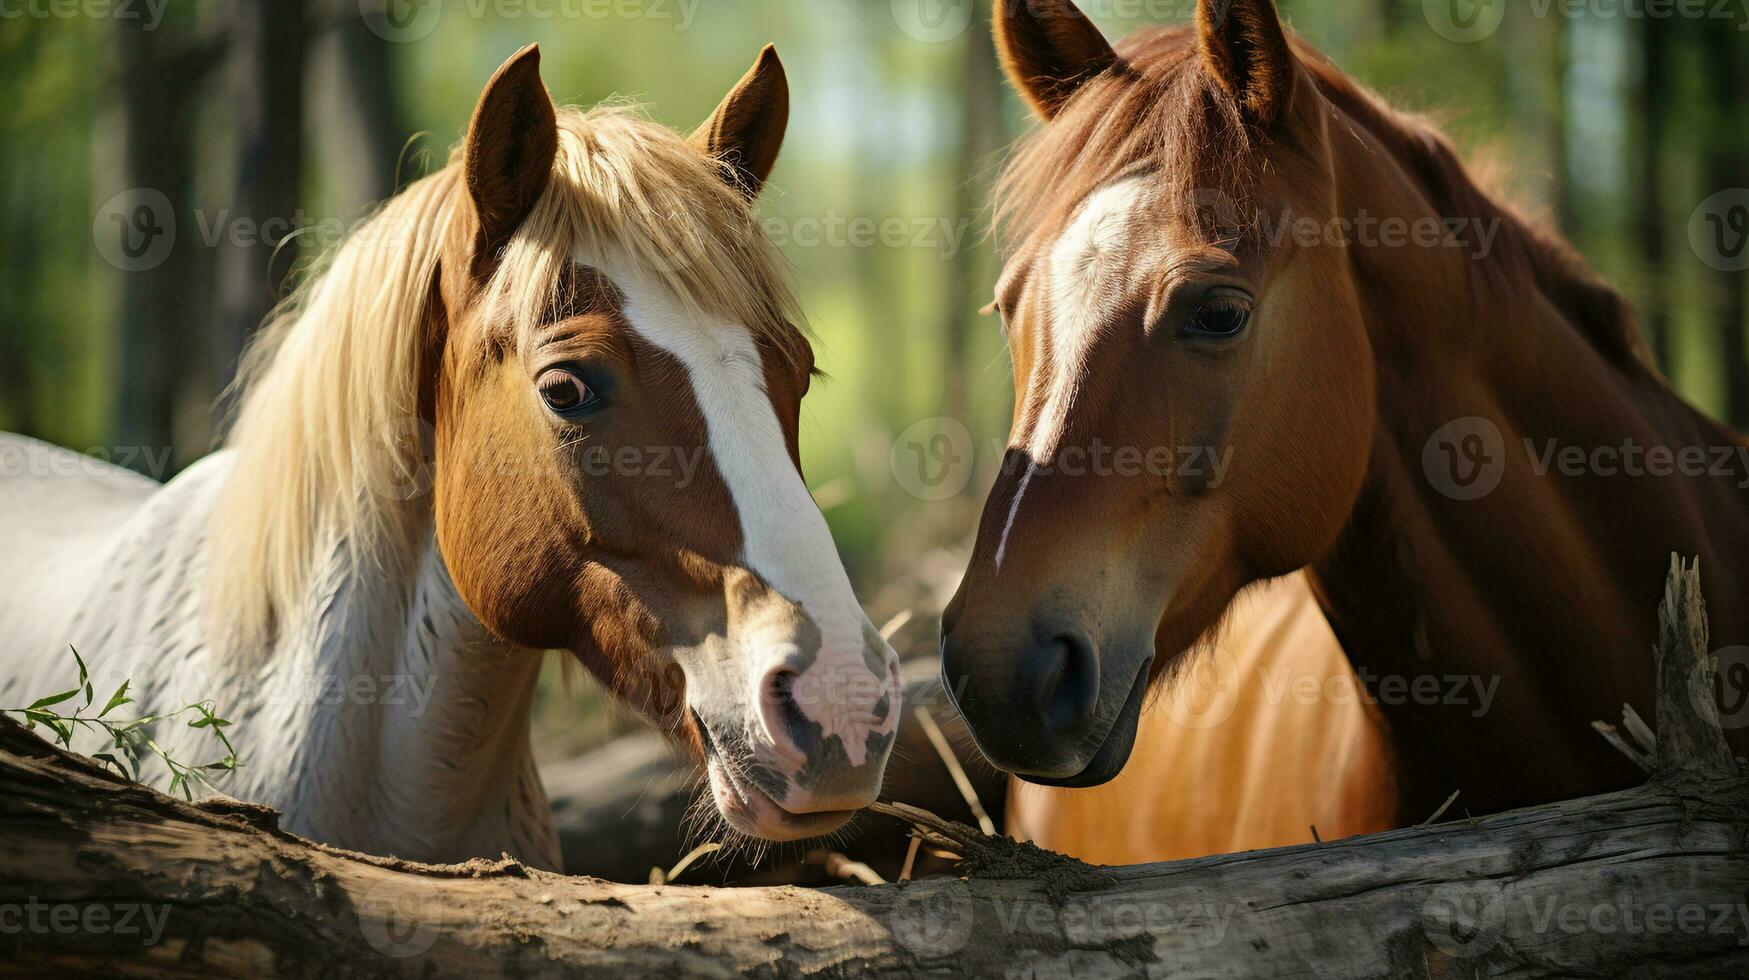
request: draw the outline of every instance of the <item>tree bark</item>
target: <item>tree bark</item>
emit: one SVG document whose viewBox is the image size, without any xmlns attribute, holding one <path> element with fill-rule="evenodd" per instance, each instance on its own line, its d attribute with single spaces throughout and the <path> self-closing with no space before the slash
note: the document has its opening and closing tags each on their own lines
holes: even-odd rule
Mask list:
<svg viewBox="0 0 1749 980">
<path fill-rule="evenodd" d="M 531 870 L 510 859 L 434 867 L 320 847 L 279 830 L 272 810 L 233 801 L 178 802 L 49 746 L 8 719 L 0 719 L 0 943 L 0 976 L 87 974 L 124 977 L 376 976 L 679 975 L 1218 976 L 1749 976 L 1749 785 L 1728 753 L 1707 697 L 1712 670 L 1696 569 L 1673 564 L 1659 618 L 1657 739 L 1635 715 L 1626 724 L 1639 749 L 1602 730 L 1655 774 L 1647 785 L 1616 794 L 1335 842 L 1121 869 L 1101 869 L 897 806 L 882 810 L 917 821 L 921 834 L 964 855 L 966 876 L 869 887 L 725 889 L 622 885 Z"/>
<path fill-rule="evenodd" d="M 532 871 L 510 860 L 441 867 L 357 855 L 309 843 L 277 829 L 271 810 L 218 800 L 197 806 L 175 801 L 62 753 L 6 720 L 0 730 L 0 908 L 0 976 L 95 972 L 119 977 L 426 976 L 695 973 L 704 975 L 899 974 L 1094 976 L 1135 974 L 1471 977 L 1475 975 L 1741 976 L 1749 968 L 1747 793 L 1737 779 L 1666 784 L 1482 819 L 1332 843 L 1125 869 L 1099 870 L 998 838 L 971 857 L 973 875 L 874 887 L 725 889 L 622 885 Z"/>
</svg>

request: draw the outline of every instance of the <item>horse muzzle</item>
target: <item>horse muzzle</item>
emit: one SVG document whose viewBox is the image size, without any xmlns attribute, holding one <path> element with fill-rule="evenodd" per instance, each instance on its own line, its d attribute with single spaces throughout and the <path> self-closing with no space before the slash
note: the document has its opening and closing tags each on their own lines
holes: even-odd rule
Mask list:
<svg viewBox="0 0 1749 980">
<path fill-rule="evenodd" d="M 1076 630 L 1063 630 L 1010 652 L 1015 647 L 957 631 L 947 631 L 942 640 L 942 681 L 965 720 L 981 753 L 999 768 L 1037 784 L 1078 787 L 1093 786 L 1109 781 L 1121 771 L 1132 749 L 1147 688 L 1152 649 L 1138 657 L 1103 658 L 1090 640 Z"/>
</svg>

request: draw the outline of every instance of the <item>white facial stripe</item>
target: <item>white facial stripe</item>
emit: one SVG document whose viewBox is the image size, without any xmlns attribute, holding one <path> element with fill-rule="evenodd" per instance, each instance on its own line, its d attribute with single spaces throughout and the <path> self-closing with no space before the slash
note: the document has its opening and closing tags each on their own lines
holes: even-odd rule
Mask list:
<svg viewBox="0 0 1749 980">
<path fill-rule="evenodd" d="M 697 314 L 684 310 L 666 290 L 629 269 L 596 263 L 618 285 L 624 298 L 623 314 L 637 333 L 684 364 L 708 430 L 710 452 L 737 508 L 743 539 L 742 562 L 785 598 L 801 607 L 821 631 L 820 655 L 806 673 L 834 679 L 870 673 L 863 657 L 867 620 L 853 592 L 825 520 L 795 468 L 767 391 L 760 352 L 749 330 L 740 324 L 701 322 Z M 866 740 L 846 737 L 843 744 L 852 766 L 862 764 Z M 733 638 L 766 654 L 779 647 L 754 633 Z M 761 657 L 749 656 L 745 665 L 752 682 L 767 668 Z M 884 688 L 884 679 L 871 677 L 875 692 Z M 896 724 L 896 710 L 887 721 Z"/>
<path fill-rule="evenodd" d="M 1056 454 L 1064 422 L 1085 377 L 1088 356 L 1100 324 L 1123 298 L 1121 283 L 1112 281 L 1127 265 L 1134 242 L 1131 225 L 1146 186 L 1144 176 L 1136 174 L 1096 190 L 1079 207 L 1074 218 L 1050 248 L 1047 257 L 1047 319 L 1050 347 L 1038 369 L 1049 381 L 1027 448 L 1035 461 L 1044 462 Z"/>
<path fill-rule="evenodd" d="M 1048 276 L 1045 313 L 1050 343 L 1038 359 L 1032 378 L 1046 380 L 1042 401 L 1032 416 L 1031 433 L 1015 442 L 1031 460 L 1016 489 L 997 548 L 995 564 L 999 572 L 1009 537 L 1036 464 L 1048 463 L 1057 453 L 1065 422 L 1086 375 L 1088 358 L 1100 324 L 1123 298 L 1122 281 L 1113 281 L 1126 267 L 1137 240 L 1132 230 L 1146 187 L 1147 174 L 1129 176 L 1098 189 L 1080 204 L 1072 221 L 1047 252 L 1044 274 Z M 1029 395 L 1039 389 L 1036 379 L 1029 384 Z"/>
</svg>

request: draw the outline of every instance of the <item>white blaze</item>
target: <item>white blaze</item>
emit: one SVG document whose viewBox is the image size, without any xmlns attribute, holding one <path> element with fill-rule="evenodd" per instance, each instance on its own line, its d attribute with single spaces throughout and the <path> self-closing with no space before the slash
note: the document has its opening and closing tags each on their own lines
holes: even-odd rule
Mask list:
<svg viewBox="0 0 1749 980">
<path fill-rule="evenodd" d="M 999 572 L 1009 537 L 1036 465 L 1047 464 L 1057 453 L 1067 417 L 1085 378 L 1088 358 L 1101 323 L 1123 298 L 1123 282 L 1112 277 L 1129 266 L 1129 254 L 1135 246 L 1131 228 L 1146 186 L 1146 175 L 1131 175 L 1096 190 L 1079 205 L 1071 222 L 1046 253 L 1046 326 L 1050 343 L 1038 359 L 1028 391 L 1029 397 L 1038 391 L 1040 377 L 1047 382 L 1029 434 L 1016 433 L 1013 445 L 1024 450 L 1029 461 L 1010 506 L 995 555 L 995 566 Z"/>
<path fill-rule="evenodd" d="M 896 724 L 897 710 L 875 725 L 866 710 L 888 686 L 887 678 L 873 676 L 863 658 L 866 618 L 852 589 L 825 520 L 796 470 L 767 391 L 761 355 L 751 332 L 743 325 L 721 320 L 713 322 L 683 308 L 669 292 L 637 272 L 609 264 L 602 268 L 623 292 L 625 317 L 639 336 L 678 359 L 686 368 L 707 429 L 711 454 L 736 506 L 743 538 L 742 562 L 785 598 L 801 607 L 821 631 L 818 659 L 797 679 L 796 688 L 810 692 L 797 706 L 823 727 L 822 738 L 839 733 L 851 765 L 863 764 L 867 732 Z M 758 648 L 745 658 L 750 690 L 755 687 L 773 653 L 794 637 L 760 637 L 755 633 L 730 639 Z M 847 699 L 845 691 L 862 692 Z"/>
</svg>

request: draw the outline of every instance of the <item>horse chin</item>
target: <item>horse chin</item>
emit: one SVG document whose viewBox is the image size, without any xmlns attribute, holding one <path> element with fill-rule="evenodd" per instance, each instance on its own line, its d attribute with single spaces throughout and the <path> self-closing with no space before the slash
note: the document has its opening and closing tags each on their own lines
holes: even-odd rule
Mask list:
<svg viewBox="0 0 1749 980">
<path fill-rule="evenodd" d="M 783 809 L 766 793 L 750 783 L 736 778 L 720 757 L 714 756 L 707 761 L 708 780 L 717 810 L 732 829 L 751 837 L 780 842 L 799 840 L 828 834 L 848 822 L 856 811 L 850 810 L 797 814 Z"/>
<path fill-rule="evenodd" d="M 1137 672 L 1128 696 L 1098 748 L 1083 768 L 1072 776 L 1058 777 L 1018 774 L 1025 781 L 1039 785 L 1070 788 L 1086 788 L 1104 784 L 1120 774 L 1132 751 L 1139 726 L 1140 711 L 1146 697 L 1150 673 L 1150 661 L 1143 664 Z"/>
</svg>

